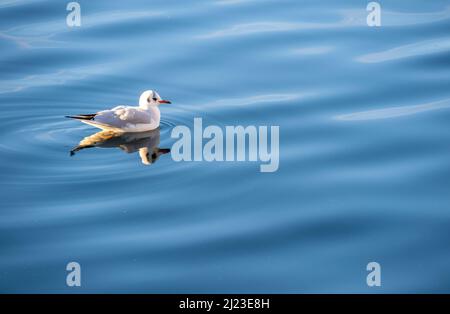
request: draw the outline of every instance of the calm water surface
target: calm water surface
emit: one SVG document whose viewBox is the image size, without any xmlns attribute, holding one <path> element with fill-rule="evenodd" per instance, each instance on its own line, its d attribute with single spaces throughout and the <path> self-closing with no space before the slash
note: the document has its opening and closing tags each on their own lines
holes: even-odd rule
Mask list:
<svg viewBox="0 0 450 314">
<path fill-rule="evenodd" d="M 376 28 L 366 26 L 366 1 L 182 1 L 81 1 L 82 25 L 78 28 L 66 27 L 66 1 L 1 0 L 0 5 L 0 292 L 380 292 L 450 292 L 450 36 L 450 1 L 382 1 L 382 27 Z M 259 173 L 259 163 L 243 162 L 174 162 L 167 152 L 146 165 L 137 151 L 140 147 L 171 148 L 171 131 L 175 125 L 193 126 L 193 118 L 202 116 L 204 125 L 280 125 L 280 169 L 275 173 Z M 63 116 L 69 114 L 94 112 L 120 104 L 136 104 L 141 91 L 152 88 L 173 103 L 162 108 L 161 130 L 138 139 L 117 139 L 104 147 L 83 149 L 70 156 L 70 150 L 98 130 Z M 77 289 L 66 287 L 66 263 L 77 260 L 82 266 L 82 286 Z M 382 287 L 373 289 L 366 286 L 366 265 L 373 260 L 382 265 Z"/>
</svg>

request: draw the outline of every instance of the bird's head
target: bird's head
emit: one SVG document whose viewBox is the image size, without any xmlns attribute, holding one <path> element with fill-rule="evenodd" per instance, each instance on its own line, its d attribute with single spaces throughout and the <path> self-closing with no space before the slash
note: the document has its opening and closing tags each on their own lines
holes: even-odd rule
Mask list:
<svg viewBox="0 0 450 314">
<path fill-rule="evenodd" d="M 161 99 L 161 98 L 157 92 L 151 90 L 147 90 L 141 94 L 139 101 L 139 105 L 140 107 L 157 106 L 161 104 L 169 104 L 172 102 L 165 100 Z"/>
</svg>

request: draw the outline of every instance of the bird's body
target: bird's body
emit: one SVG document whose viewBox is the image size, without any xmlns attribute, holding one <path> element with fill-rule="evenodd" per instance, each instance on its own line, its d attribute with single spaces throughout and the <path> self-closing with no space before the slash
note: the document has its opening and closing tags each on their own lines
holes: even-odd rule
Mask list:
<svg viewBox="0 0 450 314">
<path fill-rule="evenodd" d="M 153 91 L 147 91 L 141 94 L 138 107 L 130 106 L 117 106 L 109 110 L 100 111 L 94 114 L 83 114 L 67 117 L 76 119 L 82 122 L 101 129 L 104 130 L 123 133 L 126 132 L 144 132 L 153 130 L 159 127 L 160 121 L 160 115 L 159 104 L 170 102 L 161 99 L 157 93 Z"/>
<path fill-rule="evenodd" d="M 109 110 L 101 111 L 87 119 L 80 118 L 78 119 L 82 122 L 104 130 L 120 132 L 143 132 L 153 130 L 159 127 L 160 119 L 160 111 L 156 106 L 145 109 L 129 106 L 118 106 Z"/>
</svg>

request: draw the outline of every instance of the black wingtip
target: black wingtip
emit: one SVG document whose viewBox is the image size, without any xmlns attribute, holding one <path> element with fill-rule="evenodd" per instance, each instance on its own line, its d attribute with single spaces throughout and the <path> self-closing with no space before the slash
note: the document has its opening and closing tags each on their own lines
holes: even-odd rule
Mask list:
<svg viewBox="0 0 450 314">
<path fill-rule="evenodd" d="M 71 116 L 67 115 L 64 117 L 68 118 L 82 120 L 92 120 L 95 116 L 97 114 L 79 114 L 81 115 L 77 115 Z"/>
<path fill-rule="evenodd" d="M 85 117 L 81 116 L 65 116 L 65 118 L 76 119 L 80 120 L 81 119 L 87 119 Z"/>
</svg>

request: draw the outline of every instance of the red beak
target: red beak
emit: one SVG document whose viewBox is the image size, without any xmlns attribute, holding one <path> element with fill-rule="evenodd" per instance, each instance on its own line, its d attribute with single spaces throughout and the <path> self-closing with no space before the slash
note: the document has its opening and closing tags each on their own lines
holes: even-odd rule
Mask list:
<svg viewBox="0 0 450 314">
<path fill-rule="evenodd" d="M 171 102 L 167 100 L 159 100 L 158 102 L 161 104 L 171 104 Z"/>
</svg>

